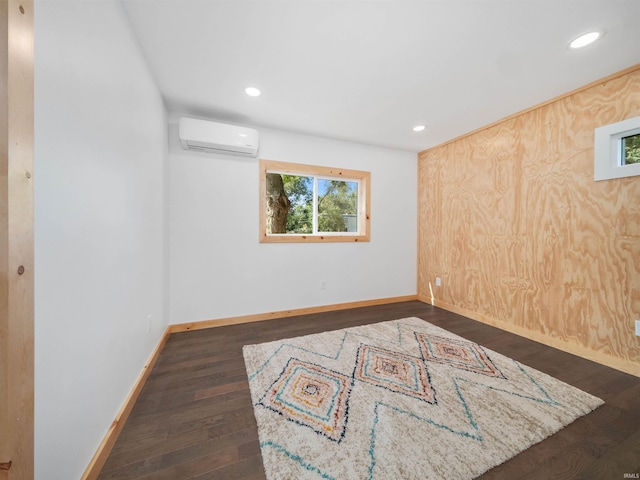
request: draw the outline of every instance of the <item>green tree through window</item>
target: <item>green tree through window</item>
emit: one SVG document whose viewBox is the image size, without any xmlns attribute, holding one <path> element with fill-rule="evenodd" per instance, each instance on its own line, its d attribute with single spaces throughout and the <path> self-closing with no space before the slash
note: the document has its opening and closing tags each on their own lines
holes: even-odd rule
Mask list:
<svg viewBox="0 0 640 480">
<path fill-rule="evenodd" d="M 636 134 L 631 136 L 625 137 L 622 138 L 623 146 L 623 152 L 622 165 L 636 164 L 640 162 L 640 134 Z"/>
<path fill-rule="evenodd" d="M 357 204 L 358 186 L 357 182 L 318 179 L 318 232 L 338 232 L 357 231 L 357 224 L 355 229 L 351 230 L 347 224 L 346 218 L 357 214 Z"/>
<path fill-rule="evenodd" d="M 290 175 L 282 174 L 281 177 L 285 195 L 287 200 L 283 203 L 290 205 L 287 215 L 286 224 L 286 234 L 312 234 L 314 217 L 314 196 L 317 203 L 317 232 L 357 232 L 358 182 Z M 355 218 L 349 222 L 348 218 Z M 279 175 L 273 173 L 269 175 Z"/>
<path fill-rule="evenodd" d="M 292 204 L 288 214 L 286 224 L 286 233 L 303 234 L 311 234 L 313 231 L 313 177 L 308 177 L 289 175 L 282 175 L 285 194 Z"/>
<path fill-rule="evenodd" d="M 294 242 L 369 241 L 369 191 L 370 173 L 361 171 L 264 160 L 260 160 L 262 176 L 260 184 L 261 196 L 260 237 L 262 242 Z"/>
</svg>

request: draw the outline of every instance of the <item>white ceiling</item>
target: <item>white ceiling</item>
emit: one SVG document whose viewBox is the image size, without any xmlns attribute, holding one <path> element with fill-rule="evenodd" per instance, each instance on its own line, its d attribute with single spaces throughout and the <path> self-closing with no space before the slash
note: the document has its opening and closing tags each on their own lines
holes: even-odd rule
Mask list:
<svg viewBox="0 0 640 480">
<path fill-rule="evenodd" d="M 417 152 L 441 143 L 640 62 L 640 0 L 444 0 L 440 1 L 376 0 L 364 1 L 332 0 L 121 0 L 171 115 L 189 115 L 245 125 L 273 128 Z M 570 51 L 566 44 L 577 35 L 593 29 L 604 29 L 607 33 L 596 43 L 579 51 Z M 246 86 L 260 87 L 264 95 L 254 99 L 243 93 Z M 426 124 L 427 130 L 417 134 L 410 129 L 417 124 Z"/>
</svg>

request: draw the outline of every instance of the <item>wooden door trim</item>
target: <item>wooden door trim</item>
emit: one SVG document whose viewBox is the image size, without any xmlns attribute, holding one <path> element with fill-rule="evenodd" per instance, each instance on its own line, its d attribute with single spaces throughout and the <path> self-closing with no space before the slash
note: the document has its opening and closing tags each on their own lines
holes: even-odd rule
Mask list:
<svg viewBox="0 0 640 480">
<path fill-rule="evenodd" d="M 0 463 L 11 464 L 8 470 L 0 470 L 0 480 L 29 479 L 34 477 L 34 284 L 33 205 L 34 123 L 33 0 L 1 0 L 0 26 L 2 42 L 0 64 L 0 194 L 0 349 L 0 388 L 2 395 L 0 418 Z"/>
</svg>

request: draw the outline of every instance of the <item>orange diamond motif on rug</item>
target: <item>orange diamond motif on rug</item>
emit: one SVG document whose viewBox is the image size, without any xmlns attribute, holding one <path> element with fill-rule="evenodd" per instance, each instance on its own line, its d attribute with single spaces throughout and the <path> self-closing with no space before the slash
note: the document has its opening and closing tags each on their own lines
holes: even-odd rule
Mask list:
<svg viewBox="0 0 640 480">
<path fill-rule="evenodd" d="M 272 385 L 258 403 L 281 415 L 288 420 L 303 426 L 308 427 L 331 440 L 339 442 L 344 435 L 348 416 L 348 400 L 351 388 L 351 379 L 344 375 L 308 362 L 303 362 L 292 357 L 276 381 Z"/>
<path fill-rule="evenodd" d="M 362 344 L 359 349 L 354 374 L 354 378 L 389 390 L 422 400 L 432 404 L 436 403 L 434 390 L 430 383 L 428 372 L 422 360 L 402 353 L 394 352 L 382 348 Z"/>
<path fill-rule="evenodd" d="M 447 364 L 454 367 L 472 372 L 483 374 L 492 377 L 505 378 L 481 347 L 477 344 L 467 341 L 419 333 L 416 333 L 416 338 L 419 344 L 421 352 L 425 361 Z"/>
</svg>

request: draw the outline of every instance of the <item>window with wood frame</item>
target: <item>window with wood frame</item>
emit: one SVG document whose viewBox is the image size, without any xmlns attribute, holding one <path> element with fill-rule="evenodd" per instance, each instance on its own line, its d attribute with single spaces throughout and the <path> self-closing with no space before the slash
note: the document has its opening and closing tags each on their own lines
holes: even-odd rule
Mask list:
<svg viewBox="0 0 640 480">
<path fill-rule="evenodd" d="M 369 226 L 369 200 L 370 172 L 267 160 L 260 160 L 260 242 L 366 242 L 370 241 Z"/>
</svg>

